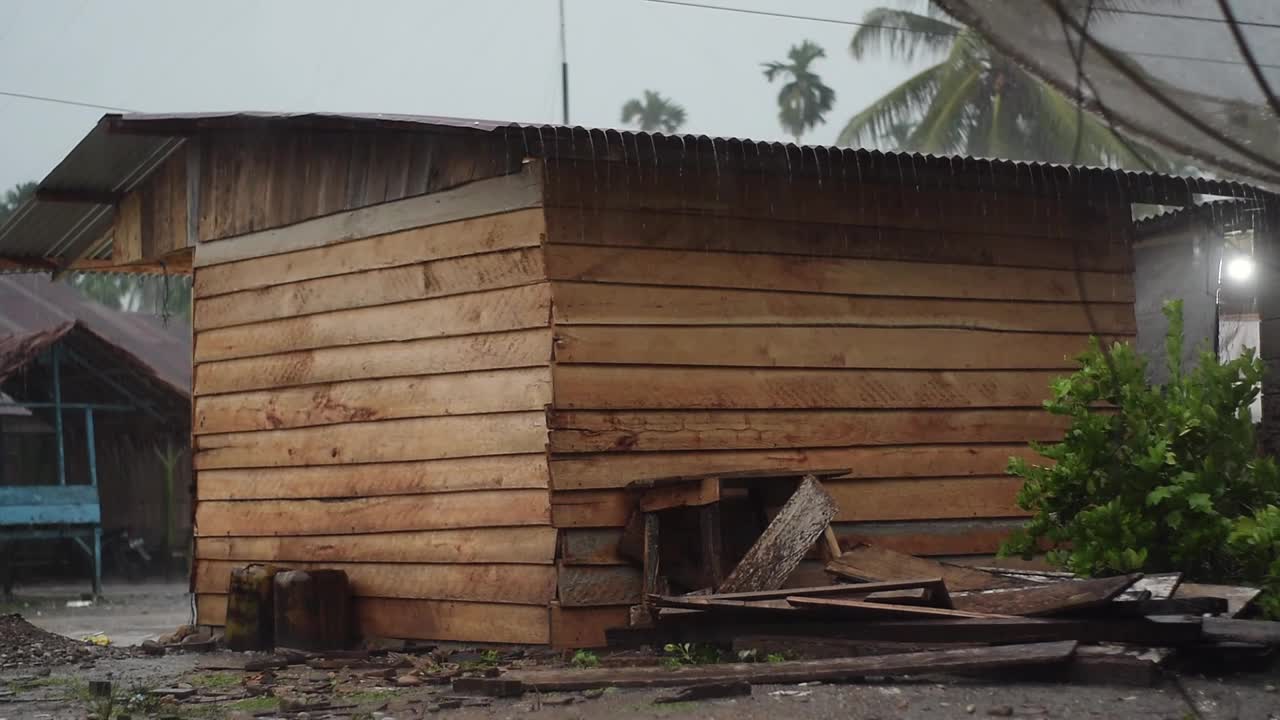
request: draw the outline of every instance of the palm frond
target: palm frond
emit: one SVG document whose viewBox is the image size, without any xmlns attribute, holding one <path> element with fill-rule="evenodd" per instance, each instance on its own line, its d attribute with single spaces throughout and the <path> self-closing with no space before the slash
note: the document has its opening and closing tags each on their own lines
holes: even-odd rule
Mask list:
<svg viewBox="0 0 1280 720">
<path fill-rule="evenodd" d="M 637 99 L 631 99 L 623 105 L 621 112 L 621 122 L 626 123 L 630 123 L 637 117 L 643 114 L 644 110 L 644 105 Z"/>
<path fill-rule="evenodd" d="M 904 124 L 913 125 L 929 108 L 949 67 L 947 63 L 940 63 L 922 71 L 899 85 L 850 119 L 838 136 L 837 144 L 848 146 L 856 146 L 872 143 Z"/>
<path fill-rule="evenodd" d="M 863 17 L 863 24 L 854 34 L 849 47 L 850 52 L 854 58 L 859 60 L 869 54 L 885 52 L 892 58 L 913 61 L 917 55 L 925 53 L 941 53 L 949 50 L 961 28 L 942 19 L 911 12 L 882 7 L 870 10 Z"/>
<path fill-rule="evenodd" d="M 985 69 L 981 65 L 972 64 L 959 67 L 949 66 L 947 75 L 940 83 L 941 88 L 911 136 L 909 150 L 938 154 L 952 154 L 962 151 L 962 146 L 973 130 L 972 123 L 966 123 L 966 114 L 973 108 L 983 107 L 985 99 L 976 90 L 980 88 Z"/>
</svg>

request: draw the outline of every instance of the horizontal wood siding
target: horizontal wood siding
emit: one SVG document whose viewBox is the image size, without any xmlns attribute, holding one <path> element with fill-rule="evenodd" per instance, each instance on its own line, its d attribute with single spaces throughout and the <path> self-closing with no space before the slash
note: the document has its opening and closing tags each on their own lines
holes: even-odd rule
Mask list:
<svg viewBox="0 0 1280 720">
<path fill-rule="evenodd" d="M 824 482 L 838 505 L 835 526 L 844 543 L 868 539 L 908 552 L 953 556 L 990 553 L 1026 513 L 1014 501 L 1021 482 L 1004 474 L 1011 456 L 1042 462 L 1027 442 L 1058 440 L 1067 424 L 1042 410 L 1052 379 L 1071 372 L 1094 334 L 1109 342 L 1128 342 L 1136 333 L 1127 207 L 1101 207 L 1078 200 L 887 185 L 857 186 L 854 178 L 784 181 L 761 177 L 712 178 L 655 168 L 653 175 L 570 191 L 583 172 L 549 168 L 545 266 L 552 283 L 554 349 L 549 440 L 553 524 L 560 529 L 560 604 L 614 609 L 637 597 L 639 580 L 616 551 L 620 531 L 634 507 L 624 486 L 643 478 L 740 470 L 852 468 L 850 476 Z"/>
<path fill-rule="evenodd" d="M 195 449 L 198 494 L 195 587 L 201 624 L 219 624 L 231 569 L 252 562 L 344 569 L 351 579 L 361 631 L 382 636 L 480 642 L 548 642 L 548 604 L 556 597 L 556 531 L 551 526 L 546 410 L 551 401 L 550 290 L 542 263 L 543 220 L 539 208 L 486 215 L 486 203 L 504 207 L 499 184 L 492 194 L 471 192 L 465 206 L 449 205 L 446 192 L 437 196 L 442 223 L 401 229 L 379 212 L 419 218 L 424 199 L 414 198 L 325 219 L 306 232 L 269 231 L 204 242 L 198 247 L 195 277 Z M 358 228 L 393 228 L 381 235 L 359 238 Z"/>
</svg>

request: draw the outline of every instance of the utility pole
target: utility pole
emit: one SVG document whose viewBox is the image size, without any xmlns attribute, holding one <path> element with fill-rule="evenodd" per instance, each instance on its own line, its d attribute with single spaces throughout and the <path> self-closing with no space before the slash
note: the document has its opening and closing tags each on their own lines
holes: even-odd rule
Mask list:
<svg viewBox="0 0 1280 720">
<path fill-rule="evenodd" d="M 567 59 L 565 23 L 565 0 L 559 0 L 559 36 L 561 63 L 562 107 L 562 120 L 564 125 L 568 126 L 570 122 L 569 111 L 569 71 Z"/>
</svg>

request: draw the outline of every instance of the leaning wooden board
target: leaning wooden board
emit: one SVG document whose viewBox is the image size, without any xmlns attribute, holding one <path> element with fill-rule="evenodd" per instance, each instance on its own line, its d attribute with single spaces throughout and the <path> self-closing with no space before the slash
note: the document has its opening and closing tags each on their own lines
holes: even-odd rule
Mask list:
<svg viewBox="0 0 1280 720">
<path fill-rule="evenodd" d="M 717 590 L 723 593 L 758 590 L 770 590 L 779 588 L 829 526 L 830 521 L 836 514 L 835 502 L 814 476 L 806 476 L 765 530 Z"/>
</svg>

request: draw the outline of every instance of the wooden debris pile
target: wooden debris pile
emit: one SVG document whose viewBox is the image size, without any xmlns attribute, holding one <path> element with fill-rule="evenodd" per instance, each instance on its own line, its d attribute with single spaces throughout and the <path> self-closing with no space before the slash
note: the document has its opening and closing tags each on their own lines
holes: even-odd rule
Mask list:
<svg viewBox="0 0 1280 720">
<path fill-rule="evenodd" d="M 632 626 L 608 631 L 611 647 L 683 648 L 686 656 L 701 645 L 732 648 L 739 658 L 786 658 L 776 662 L 676 663 L 677 667 L 635 667 L 559 670 L 528 669 L 455 682 L 455 691 L 504 696 L 608 687 L 690 687 L 725 696 L 743 692 L 743 685 L 848 680 L 870 676 L 1009 671 L 1047 671 L 1056 678 L 1149 685 L 1161 679 L 1161 666 L 1177 649 L 1190 648 L 1200 654 L 1229 651 L 1266 653 L 1280 643 L 1280 623 L 1241 619 L 1257 589 L 1182 584 L 1180 573 L 1083 579 L 1069 574 L 950 565 L 864 544 L 842 553 L 829 524 L 837 509 L 816 476 L 798 474 L 794 492 L 729 572 L 721 574 L 718 504 L 730 478 L 677 478 L 645 483 L 638 501 L 646 601 L 631 612 Z M 704 589 L 678 594 L 665 590 L 680 581 L 663 573 L 658 513 L 677 508 L 695 508 L 701 517 L 698 554 L 708 562 Z M 784 588 L 803 559 L 816 549 L 826 556 L 831 585 Z"/>
</svg>

